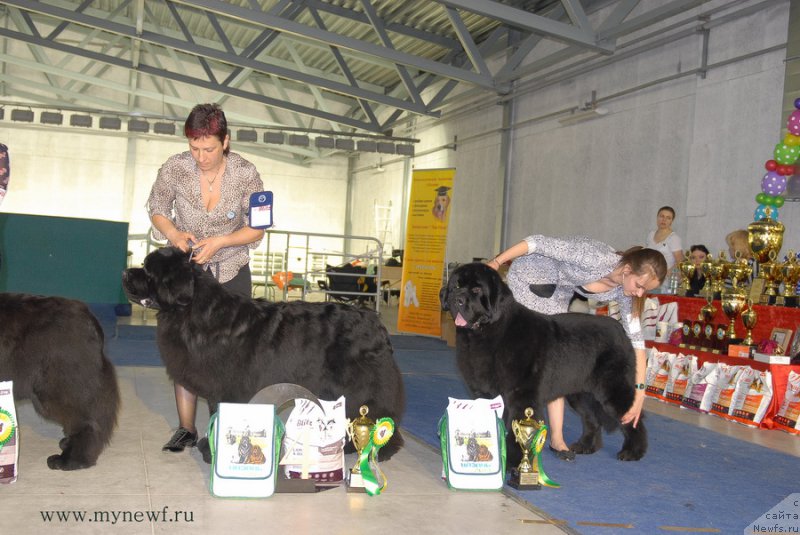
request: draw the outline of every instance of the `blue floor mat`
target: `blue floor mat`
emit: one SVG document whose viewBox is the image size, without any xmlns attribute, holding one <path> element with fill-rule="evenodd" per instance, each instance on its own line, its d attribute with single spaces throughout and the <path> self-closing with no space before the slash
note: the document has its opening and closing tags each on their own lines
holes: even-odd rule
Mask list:
<svg viewBox="0 0 800 535">
<path fill-rule="evenodd" d="M 747 526 L 800 487 L 797 482 L 798 458 L 650 413 L 646 420 L 649 436 L 649 452 L 642 461 L 624 463 L 616 460 L 616 453 L 622 446 L 622 435 L 618 433 L 604 435 L 604 447 L 594 455 L 580 456 L 572 463 L 561 461 L 547 450 L 543 454 L 543 467 L 549 477 L 560 484 L 562 488 L 525 491 L 507 490 L 528 502 L 554 520 L 563 520 L 573 529 L 586 534 L 616 534 L 701 531 L 724 533 L 742 533 Z M 447 397 L 469 398 L 455 366 L 455 351 L 445 346 L 419 351 L 396 349 L 396 357 L 403 373 L 409 402 L 403 424 L 405 430 L 438 449 L 437 422 L 447 407 Z M 580 420 L 569 408 L 565 417 L 565 434 L 568 442 L 576 440 L 580 433 Z"/>
</svg>

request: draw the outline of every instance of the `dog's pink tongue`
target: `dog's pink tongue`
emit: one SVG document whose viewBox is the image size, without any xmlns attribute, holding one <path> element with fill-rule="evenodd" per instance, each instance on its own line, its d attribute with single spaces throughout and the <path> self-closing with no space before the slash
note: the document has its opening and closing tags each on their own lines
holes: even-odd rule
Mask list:
<svg viewBox="0 0 800 535">
<path fill-rule="evenodd" d="M 460 313 L 458 313 L 455 319 L 455 325 L 459 327 L 463 327 L 467 325 L 466 321 Z"/>
</svg>

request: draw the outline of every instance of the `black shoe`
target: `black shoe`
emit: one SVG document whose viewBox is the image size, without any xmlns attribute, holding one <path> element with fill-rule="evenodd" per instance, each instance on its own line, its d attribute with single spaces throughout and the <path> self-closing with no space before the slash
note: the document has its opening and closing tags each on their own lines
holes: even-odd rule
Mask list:
<svg viewBox="0 0 800 535">
<path fill-rule="evenodd" d="M 183 427 L 179 427 L 168 442 L 162 447 L 162 451 L 181 452 L 187 447 L 194 447 L 197 441 L 197 434 L 189 431 Z"/>
<path fill-rule="evenodd" d="M 555 450 L 552 446 L 548 446 L 551 452 L 555 454 L 557 458 L 568 462 L 575 461 L 577 455 L 573 451 L 569 450 Z"/>
</svg>

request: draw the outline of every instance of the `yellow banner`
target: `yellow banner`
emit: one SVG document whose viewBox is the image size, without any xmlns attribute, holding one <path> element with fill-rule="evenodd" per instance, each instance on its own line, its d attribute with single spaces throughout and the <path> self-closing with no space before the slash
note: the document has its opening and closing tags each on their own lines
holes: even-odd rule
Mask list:
<svg viewBox="0 0 800 535">
<path fill-rule="evenodd" d="M 443 278 L 450 205 L 455 169 L 413 170 L 407 220 L 400 301 L 398 316 L 398 331 L 437 336 L 441 336 L 441 307 L 439 301 L 439 293 Z"/>
</svg>

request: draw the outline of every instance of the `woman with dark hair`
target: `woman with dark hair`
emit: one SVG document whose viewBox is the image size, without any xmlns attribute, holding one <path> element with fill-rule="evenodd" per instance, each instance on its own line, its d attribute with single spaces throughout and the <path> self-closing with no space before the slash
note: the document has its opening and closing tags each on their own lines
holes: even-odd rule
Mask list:
<svg viewBox="0 0 800 535">
<path fill-rule="evenodd" d="M 633 406 L 623 417 L 622 422 L 637 424 L 643 408 L 646 366 L 645 344 L 640 322 L 646 294 L 659 286 L 667 275 L 666 261 L 660 251 L 636 246 L 620 254 L 604 243 L 581 236 L 558 238 L 533 235 L 511 247 L 488 262 L 489 267 L 498 269 L 501 264 L 513 260 L 507 276 L 509 286 L 516 300 L 531 310 L 546 314 L 566 313 L 574 292 L 597 301 L 615 301 L 620 305 L 621 322 L 634 348 L 636 356 L 636 394 Z M 575 454 L 570 450 L 563 437 L 564 398 L 560 398 L 548 403 L 548 417 L 550 429 L 550 449 L 562 460 L 575 460 Z"/>
<path fill-rule="evenodd" d="M 690 279 L 690 289 L 687 296 L 696 296 L 700 293 L 704 286 L 706 281 L 705 276 L 702 271 L 702 264 L 710 253 L 708 249 L 703 244 L 692 245 L 690 249 L 690 258 L 695 267 L 694 273 Z"/>
<path fill-rule="evenodd" d="M 263 190 L 263 183 L 254 165 L 235 153 L 230 152 L 230 142 L 225 115 L 217 104 L 200 104 L 193 108 L 184 125 L 184 133 L 188 141 L 189 150 L 170 157 L 160 168 L 148 200 L 147 207 L 153 228 L 153 235 L 158 239 L 167 239 L 169 243 L 185 252 L 193 250 L 192 261 L 199 265 L 231 292 L 249 298 L 252 290 L 248 248 L 256 248 L 264 234 L 263 230 L 254 229 L 248 226 L 249 199 L 251 194 Z M 178 384 L 174 384 L 180 426 L 162 449 L 166 451 L 179 451 L 195 445 L 197 437 L 195 423 L 196 395 Z"/>
</svg>

